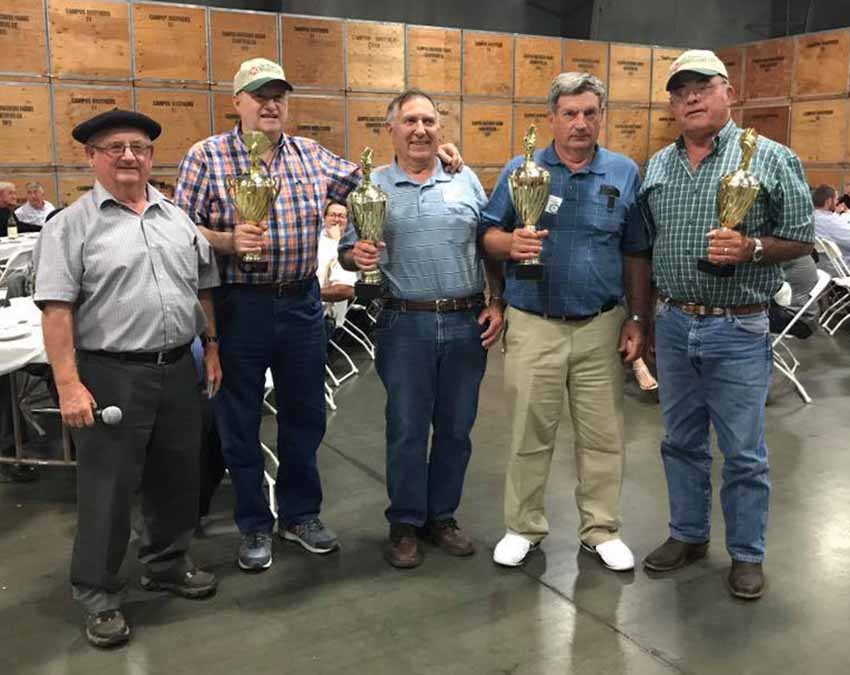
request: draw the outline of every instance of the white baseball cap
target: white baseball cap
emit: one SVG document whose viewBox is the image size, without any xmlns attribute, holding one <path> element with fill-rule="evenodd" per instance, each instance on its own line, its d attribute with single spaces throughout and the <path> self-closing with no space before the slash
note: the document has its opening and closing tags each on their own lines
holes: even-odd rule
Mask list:
<svg viewBox="0 0 850 675">
<path fill-rule="evenodd" d="M 709 50 L 699 50 L 695 49 L 685 51 L 676 59 L 671 63 L 668 74 L 666 88 L 669 92 L 671 82 L 676 75 L 683 72 L 695 72 L 709 77 L 719 75 L 728 80 L 728 74 L 725 66 L 715 53 Z"/>
<path fill-rule="evenodd" d="M 264 58 L 254 58 L 243 62 L 234 77 L 233 88 L 234 95 L 244 91 L 253 92 L 269 82 L 280 81 L 292 92 L 293 88 L 287 80 L 283 69 L 279 64 Z"/>
</svg>

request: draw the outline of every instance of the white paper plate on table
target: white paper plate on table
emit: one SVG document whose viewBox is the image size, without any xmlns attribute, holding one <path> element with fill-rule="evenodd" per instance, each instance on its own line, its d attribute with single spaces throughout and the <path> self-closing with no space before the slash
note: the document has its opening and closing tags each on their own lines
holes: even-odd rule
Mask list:
<svg viewBox="0 0 850 675">
<path fill-rule="evenodd" d="M 0 326 L 0 341 L 5 341 L 28 337 L 31 333 L 31 327 L 25 323 L 23 324 L 17 324 Z"/>
</svg>

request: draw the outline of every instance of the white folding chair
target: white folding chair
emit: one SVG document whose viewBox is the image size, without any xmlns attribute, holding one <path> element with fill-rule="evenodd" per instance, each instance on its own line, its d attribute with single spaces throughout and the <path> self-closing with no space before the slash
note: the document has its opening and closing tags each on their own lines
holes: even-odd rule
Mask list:
<svg viewBox="0 0 850 675">
<path fill-rule="evenodd" d="M 793 383 L 805 403 L 811 403 L 811 398 L 796 376 L 796 372 L 801 364 L 786 341 L 790 338 L 789 331 L 801 318 L 809 308 L 825 290 L 830 281 L 830 275 L 822 270 L 817 270 L 818 281 L 811 290 L 807 301 L 778 335 L 773 340 L 773 358 L 775 367 Z"/>
<path fill-rule="evenodd" d="M 367 308 L 356 303 L 350 303 L 345 312 L 344 320 L 339 328 L 364 348 L 373 361 L 375 358 L 375 347 L 369 336 L 352 321 L 349 318 L 349 313 L 354 312 L 360 312 L 364 314 L 370 322 L 374 323 L 374 319 L 369 312 Z"/>
<path fill-rule="evenodd" d="M 275 493 L 276 473 L 279 465 L 279 461 L 276 454 L 270 447 L 260 440 L 260 446 L 264 454 L 271 464 L 275 473 L 274 477 L 267 469 L 264 469 L 264 476 L 267 486 L 270 510 L 277 519 L 277 509 Z M 274 385 L 271 371 L 267 369 L 265 375 L 264 393 L 262 403 L 263 409 L 275 415 L 277 414 L 277 410 L 268 400 L 271 394 L 274 390 Z"/>
<path fill-rule="evenodd" d="M 850 306 L 850 268 L 845 261 L 837 244 L 828 238 L 818 238 L 817 243 L 822 248 L 833 268 L 835 273 L 832 277 L 832 283 L 838 292 L 838 296 L 821 315 L 820 324 L 828 334 L 833 335 L 844 321 L 850 316 L 846 311 Z"/>
<path fill-rule="evenodd" d="M 33 249 L 30 247 L 22 246 L 14 251 L 9 257 L 0 277 L 0 287 L 6 284 L 8 278 L 11 273 L 17 270 L 26 269 L 32 260 Z"/>
</svg>

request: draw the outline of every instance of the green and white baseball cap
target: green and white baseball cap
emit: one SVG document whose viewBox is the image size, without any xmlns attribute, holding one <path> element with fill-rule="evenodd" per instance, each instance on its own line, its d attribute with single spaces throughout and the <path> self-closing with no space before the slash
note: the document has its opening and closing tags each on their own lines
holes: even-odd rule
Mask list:
<svg viewBox="0 0 850 675">
<path fill-rule="evenodd" d="M 709 50 L 700 50 L 694 49 L 683 52 L 670 66 L 666 86 L 666 90 L 670 90 L 672 81 L 676 75 L 685 72 L 695 72 L 710 77 L 719 75 L 728 80 L 728 74 L 725 66 L 715 53 Z"/>
<path fill-rule="evenodd" d="M 264 58 L 254 58 L 243 62 L 234 78 L 233 89 L 234 95 L 244 91 L 253 92 L 269 82 L 280 81 L 292 92 L 293 88 L 287 80 L 283 69 L 279 64 Z"/>
</svg>

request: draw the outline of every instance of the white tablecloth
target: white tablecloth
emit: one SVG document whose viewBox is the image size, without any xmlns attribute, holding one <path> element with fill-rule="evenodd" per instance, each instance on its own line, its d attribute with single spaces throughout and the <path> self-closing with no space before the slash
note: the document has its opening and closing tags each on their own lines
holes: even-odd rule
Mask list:
<svg viewBox="0 0 850 675">
<path fill-rule="evenodd" d="M 47 357 L 44 347 L 41 325 L 41 313 L 30 297 L 10 299 L 11 307 L 0 308 L 0 334 L 8 327 L 19 326 L 23 329 L 28 329 L 28 335 L 9 340 L 0 340 L 0 376 L 17 370 L 30 363 L 47 363 Z"/>
<path fill-rule="evenodd" d="M 21 233 L 17 239 L 11 240 L 7 237 L 0 237 L 0 261 L 6 261 L 15 250 L 22 247 L 26 249 L 33 250 L 40 233 Z"/>
</svg>

